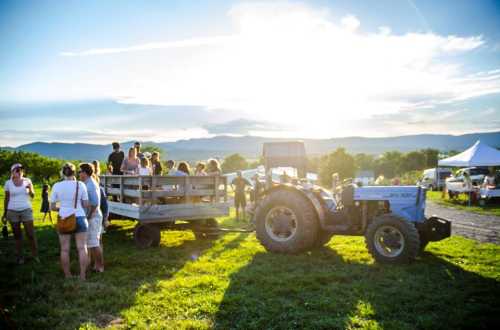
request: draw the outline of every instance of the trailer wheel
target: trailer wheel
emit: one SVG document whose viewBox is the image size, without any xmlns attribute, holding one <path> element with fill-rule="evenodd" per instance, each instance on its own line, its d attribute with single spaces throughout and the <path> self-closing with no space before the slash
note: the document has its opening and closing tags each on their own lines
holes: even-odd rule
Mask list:
<svg viewBox="0 0 500 330">
<path fill-rule="evenodd" d="M 316 213 L 310 202 L 306 200 L 306 197 L 300 195 L 300 193 L 282 189 L 277 191 L 272 192 L 266 197 L 257 211 L 256 218 L 256 236 L 261 243 L 268 251 L 282 253 L 298 253 L 313 247 L 317 237 L 318 229 L 318 222 Z"/>
<path fill-rule="evenodd" d="M 319 248 L 325 245 L 332 239 L 333 235 L 332 233 L 320 229 L 319 231 L 318 229 L 317 237 L 314 245 Z"/>
<path fill-rule="evenodd" d="M 401 217 L 394 214 L 385 214 L 374 219 L 372 223 L 368 226 L 365 236 L 365 241 L 368 249 L 376 261 L 383 263 L 399 264 L 411 262 L 418 254 L 420 250 L 420 245 L 419 234 L 415 226 Z"/>
<path fill-rule="evenodd" d="M 213 218 L 208 218 L 210 219 L 205 219 L 200 221 L 199 226 L 195 227 L 193 230 L 194 235 L 197 240 L 208 240 L 215 239 L 219 238 L 220 234 L 218 230 L 218 222 Z"/>
<path fill-rule="evenodd" d="M 148 224 L 140 224 L 140 223 L 135 226 L 134 231 L 134 239 L 137 246 L 142 249 L 150 247 L 159 245 L 161 239 L 161 235 L 160 228 L 154 225 Z"/>
</svg>

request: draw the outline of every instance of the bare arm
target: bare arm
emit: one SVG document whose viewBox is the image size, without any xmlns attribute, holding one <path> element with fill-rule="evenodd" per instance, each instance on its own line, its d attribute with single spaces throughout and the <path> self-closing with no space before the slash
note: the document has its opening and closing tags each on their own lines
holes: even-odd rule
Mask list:
<svg viewBox="0 0 500 330">
<path fill-rule="evenodd" d="M 35 194 L 34 188 L 31 182 L 27 187 L 29 196 L 32 198 L 34 198 Z"/>
<path fill-rule="evenodd" d="M 5 222 L 6 220 L 6 214 L 8 205 L 10 198 L 10 193 L 9 191 L 5 191 L 4 204 L 4 211 L 2 217 L 2 221 Z"/>
</svg>

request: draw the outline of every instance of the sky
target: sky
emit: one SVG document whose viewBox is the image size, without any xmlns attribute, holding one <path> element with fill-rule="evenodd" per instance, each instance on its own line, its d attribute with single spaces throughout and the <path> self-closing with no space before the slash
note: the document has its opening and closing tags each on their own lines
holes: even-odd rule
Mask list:
<svg viewBox="0 0 500 330">
<path fill-rule="evenodd" d="M 0 146 L 16 146 L 35 141 L 106 143 L 115 140 L 167 141 L 221 135 L 247 135 L 302 138 L 326 138 L 346 136 L 392 136 L 429 133 L 454 134 L 500 130 L 500 1 L 432 0 L 302 1 L 108 1 L 2 0 L 0 7 Z"/>
</svg>

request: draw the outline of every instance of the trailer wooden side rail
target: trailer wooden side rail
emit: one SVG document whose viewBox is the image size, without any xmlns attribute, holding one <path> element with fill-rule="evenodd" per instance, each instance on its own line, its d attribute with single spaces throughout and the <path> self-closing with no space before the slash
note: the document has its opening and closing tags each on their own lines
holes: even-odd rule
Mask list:
<svg viewBox="0 0 500 330">
<path fill-rule="evenodd" d="M 217 223 L 213 218 L 223 216 L 228 216 L 230 204 L 227 197 L 227 178 L 220 176 L 132 176 L 102 175 L 99 182 L 108 197 L 109 213 L 121 216 L 139 221 L 134 233 L 135 241 L 141 247 L 145 247 L 159 244 L 160 229 L 192 229 L 198 237 L 205 237 L 207 233 L 216 229 Z M 182 225 L 175 222 L 182 219 Z"/>
</svg>

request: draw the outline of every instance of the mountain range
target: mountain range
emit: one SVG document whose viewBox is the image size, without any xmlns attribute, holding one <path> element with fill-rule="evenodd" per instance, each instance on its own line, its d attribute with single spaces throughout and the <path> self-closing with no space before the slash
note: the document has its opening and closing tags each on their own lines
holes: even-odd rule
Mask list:
<svg viewBox="0 0 500 330">
<path fill-rule="evenodd" d="M 339 147 L 344 147 L 350 153 L 357 153 L 380 154 L 386 151 L 396 150 L 403 152 L 427 148 L 433 148 L 442 151 L 458 150 L 462 151 L 478 140 L 495 147 L 500 148 L 500 131 L 496 132 L 478 133 L 459 135 L 448 135 L 428 134 L 378 138 L 370 137 L 351 137 L 324 139 L 301 139 L 305 143 L 308 154 L 313 155 L 325 154 Z M 249 136 L 236 137 L 232 136 L 216 136 L 209 138 L 201 138 L 181 140 L 174 142 L 152 142 L 140 141 L 144 145 L 153 145 L 162 149 L 168 156 L 163 155 L 162 159 L 171 158 L 192 161 L 216 157 L 224 157 L 230 154 L 239 153 L 248 158 L 258 158 L 262 151 L 262 144 L 266 142 L 296 140 L 292 139 L 272 138 Z M 48 142 L 36 142 L 13 148 L 6 147 L 2 149 L 18 150 L 34 152 L 47 156 L 64 159 L 74 159 L 88 161 L 95 159 L 102 160 L 106 159 L 111 150 L 111 145 L 75 143 Z M 133 141 L 121 143 L 124 150 L 133 145 Z"/>
</svg>

